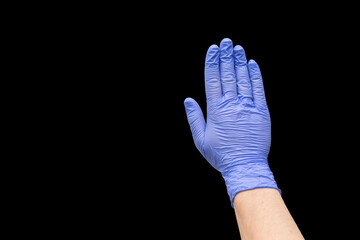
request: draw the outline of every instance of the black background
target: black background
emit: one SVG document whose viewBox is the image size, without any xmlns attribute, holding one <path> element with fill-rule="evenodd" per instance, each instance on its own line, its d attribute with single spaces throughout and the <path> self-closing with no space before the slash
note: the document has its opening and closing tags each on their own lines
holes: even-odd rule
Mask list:
<svg viewBox="0 0 360 240">
<path fill-rule="evenodd" d="M 206 115 L 206 107 L 203 70 L 206 51 L 211 44 L 219 44 L 225 36 L 244 47 L 248 59 L 256 60 L 262 72 L 267 101 L 272 121 L 272 138 L 269 163 L 287 206 L 306 239 L 314 239 L 346 232 L 349 226 L 338 228 L 348 218 L 349 208 L 356 199 L 352 193 L 350 184 L 355 182 L 354 156 L 355 142 L 351 136 L 355 136 L 356 93 L 356 70 L 353 58 L 355 51 L 355 32 L 351 24 L 354 19 L 340 18 L 334 11 L 320 16 L 318 10 L 296 13 L 291 11 L 283 15 L 274 14 L 262 15 L 259 11 L 245 16 L 243 9 L 233 6 L 236 13 L 213 16 L 224 9 L 212 6 L 208 9 L 189 11 L 165 11 L 158 15 L 154 12 L 121 17 L 118 13 L 92 13 L 79 19 L 67 37 L 61 36 L 62 42 L 71 47 L 71 57 L 67 62 L 68 67 L 76 69 L 76 74 L 71 77 L 77 80 L 69 83 L 77 101 L 70 103 L 72 111 L 70 126 L 74 131 L 71 136 L 78 160 L 72 163 L 71 171 L 77 182 L 70 184 L 73 191 L 65 201 L 76 211 L 71 211 L 68 221 L 81 224 L 74 226 L 85 232 L 123 236 L 126 230 L 136 238 L 145 235 L 168 239 L 176 237 L 195 239 L 240 239 L 236 221 L 221 175 L 207 163 L 194 146 L 182 101 L 187 97 L 192 97 L 198 102 Z"/>
</svg>

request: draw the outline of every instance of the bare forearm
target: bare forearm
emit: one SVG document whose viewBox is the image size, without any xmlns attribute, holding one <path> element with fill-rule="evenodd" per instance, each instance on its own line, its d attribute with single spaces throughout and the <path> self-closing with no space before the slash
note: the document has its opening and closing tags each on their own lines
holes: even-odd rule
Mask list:
<svg viewBox="0 0 360 240">
<path fill-rule="evenodd" d="M 244 240 L 270 240 L 274 239 L 279 240 L 299 240 L 304 239 L 295 222 L 289 212 L 278 190 L 267 188 L 259 188 L 261 189 L 256 189 L 245 191 L 238 193 L 234 199 L 234 207 L 237 220 L 240 231 L 241 237 Z"/>
</svg>

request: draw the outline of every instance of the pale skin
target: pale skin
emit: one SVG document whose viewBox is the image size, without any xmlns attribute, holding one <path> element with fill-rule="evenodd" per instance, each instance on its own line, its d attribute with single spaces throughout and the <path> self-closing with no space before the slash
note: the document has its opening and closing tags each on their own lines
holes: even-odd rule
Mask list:
<svg viewBox="0 0 360 240">
<path fill-rule="evenodd" d="M 257 189 L 254 189 L 241 192 L 236 195 L 234 199 L 234 206 L 236 217 L 240 232 L 241 238 L 243 240 L 300 240 L 304 239 L 294 220 L 288 210 L 278 190 L 269 188 L 261 188 Z"/>
</svg>

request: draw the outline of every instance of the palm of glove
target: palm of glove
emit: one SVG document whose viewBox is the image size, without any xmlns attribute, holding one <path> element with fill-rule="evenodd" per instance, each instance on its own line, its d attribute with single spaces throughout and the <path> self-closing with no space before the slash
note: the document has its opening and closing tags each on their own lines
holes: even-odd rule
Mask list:
<svg viewBox="0 0 360 240">
<path fill-rule="evenodd" d="M 212 166 L 221 172 L 226 171 L 238 165 L 244 165 L 266 161 L 270 147 L 271 137 L 270 128 L 270 117 L 267 109 L 261 109 L 257 108 L 251 99 L 245 98 L 241 100 L 238 98 L 230 100 L 224 100 L 213 108 L 209 109 L 203 144 L 202 142 L 201 151 L 204 156 Z"/>
</svg>

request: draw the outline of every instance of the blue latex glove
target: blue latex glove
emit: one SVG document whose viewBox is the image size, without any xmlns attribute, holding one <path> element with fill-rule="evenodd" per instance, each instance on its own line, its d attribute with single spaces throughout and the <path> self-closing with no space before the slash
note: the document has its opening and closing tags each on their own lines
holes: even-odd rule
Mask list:
<svg viewBox="0 0 360 240">
<path fill-rule="evenodd" d="M 244 50 L 240 45 L 233 47 L 232 40 L 225 38 L 220 44 L 220 48 L 213 44 L 208 50 L 205 63 L 205 84 L 207 103 L 207 119 L 206 123 L 200 107 L 194 99 L 188 97 L 184 102 L 188 119 L 196 147 L 212 166 L 221 173 L 225 181 L 232 206 L 235 195 L 242 191 L 258 188 L 274 188 L 279 190 L 267 162 L 271 139 L 271 123 L 264 92 L 261 73 L 258 64 L 253 60 L 247 62 Z"/>
</svg>

